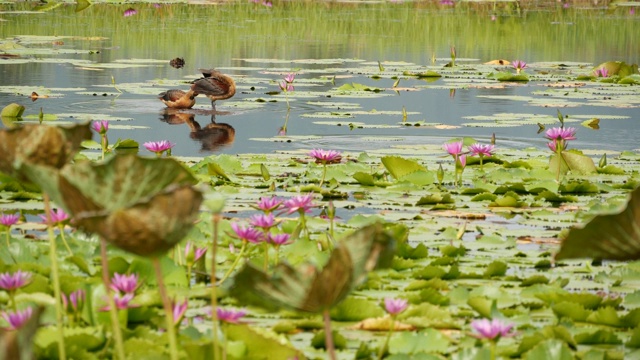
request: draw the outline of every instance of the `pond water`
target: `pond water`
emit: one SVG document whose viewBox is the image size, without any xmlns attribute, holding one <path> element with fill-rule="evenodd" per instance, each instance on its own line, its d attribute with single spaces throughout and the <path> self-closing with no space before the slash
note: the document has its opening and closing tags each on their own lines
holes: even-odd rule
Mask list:
<svg viewBox="0 0 640 360">
<path fill-rule="evenodd" d="M 556 2 L 522 3 L 458 3 L 452 7 L 436 3 L 275 3 L 270 7 L 245 1 L 214 4 L 92 4 L 63 4 L 0 3 L 0 52 L 21 56 L 16 58 L 0 58 L 0 107 L 15 102 L 26 106 L 26 120 L 36 121 L 40 110 L 62 121 L 113 119 L 109 140 L 131 138 L 140 142 L 166 140 L 176 143 L 173 155 L 200 156 L 216 153 L 269 153 L 273 151 L 322 147 L 348 151 L 391 148 L 400 144 L 438 144 L 453 137 L 470 136 L 487 140 L 494 132 L 498 141 L 511 147 L 546 146 L 537 124 L 555 118 L 558 110 L 576 121 L 567 125 L 579 127 L 577 147 L 634 150 L 640 137 L 638 101 L 627 95 L 621 102 L 604 88 L 602 97 L 587 80 L 588 97 L 571 96 L 584 88 L 567 80 L 567 74 L 589 74 L 594 66 L 606 61 L 640 62 L 640 18 L 625 7 L 597 7 L 577 2 L 566 8 Z M 156 94 L 171 88 L 188 89 L 188 82 L 200 76 L 198 68 L 216 68 L 236 79 L 239 91 L 233 99 L 218 102 L 215 123 L 229 124 L 209 131 L 191 131 L 212 122 L 209 100 L 200 96 L 194 109 L 178 116 L 168 114 Z M 494 59 L 525 60 L 532 78 L 529 82 L 504 84 L 486 78 L 487 69 L 501 71 L 509 67 L 481 65 Z M 296 72 L 295 91 L 288 96 L 291 108 L 288 112 L 286 98 L 279 92 L 278 82 L 288 72 Z M 339 92 L 345 84 L 361 84 L 380 92 L 349 94 Z M 403 74 L 428 70 L 440 71 L 444 76 L 427 81 Z M 601 119 L 597 132 L 579 125 L 581 121 L 596 117 Z M 450 46 L 455 46 L 457 56 L 455 69 L 443 67 L 450 61 Z M 177 70 L 169 65 L 170 58 L 185 58 L 185 67 Z M 50 96 L 33 102 L 28 98 L 32 91 Z M 409 123 L 424 122 L 423 126 L 402 126 L 404 108 Z M 137 15 L 123 17 L 128 7 L 137 10 Z M 277 136 L 287 120 L 287 137 Z M 495 116 L 487 123 L 470 117 Z M 566 89 L 547 86 L 565 81 Z"/>
</svg>

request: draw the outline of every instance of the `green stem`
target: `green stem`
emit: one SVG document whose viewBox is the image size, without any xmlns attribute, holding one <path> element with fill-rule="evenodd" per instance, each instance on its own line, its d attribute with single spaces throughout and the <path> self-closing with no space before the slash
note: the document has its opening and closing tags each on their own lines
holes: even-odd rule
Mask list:
<svg viewBox="0 0 640 360">
<path fill-rule="evenodd" d="M 70 256 L 73 256 L 73 253 L 68 244 L 65 237 L 64 232 L 64 225 L 60 223 L 59 222 L 58 227 L 60 231 L 60 235 L 64 245 L 68 252 Z"/>
<path fill-rule="evenodd" d="M 495 341 L 491 341 L 490 344 L 490 358 L 491 360 L 495 360 L 496 358 L 496 345 L 497 345 Z"/>
<path fill-rule="evenodd" d="M 215 360 L 219 360 L 218 345 L 218 330 L 217 307 L 217 297 L 216 274 L 216 257 L 217 253 L 218 231 L 218 227 L 220 219 L 220 214 L 214 214 L 212 218 L 213 228 L 212 254 L 211 271 L 211 305 L 213 329 L 212 328 L 213 358 Z"/>
<path fill-rule="evenodd" d="M 191 288 L 192 270 L 192 266 L 188 265 L 187 266 L 187 273 L 188 287 Z"/>
<path fill-rule="evenodd" d="M 112 290 L 109 276 L 108 263 L 106 247 L 106 240 L 101 237 L 101 250 L 102 272 L 103 282 L 108 299 L 110 316 L 112 327 L 113 336 L 115 343 L 117 358 L 121 360 L 125 360 L 125 355 L 123 343 L 123 339 L 118 317 L 117 310 L 114 298 L 113 290 Z"/>
<path fill-rule="evenodd" d="M 264 269 L 263 269 L 265 273 L 267 272 L 268 268 L 268 264 L 269 260 L 268 256 L 269 250 L 269 243 L 265 241 L 263 244 L 264 244 Z"/>
<path fill-rule="evenodd" d="M 247 245 L 247 241 L 243 239 L 243 243 L 240 252 L 232 264 L 232 265 L 229 270 L 225 273 L 223 277 L 217 284 L 221 284 L 228 278 L 239 262 L 242 257 L 243 259 Z M 211 280 L 215 282 L 215 279 Z"/>
<path fill-rule="evenodd" d="M 47 224 L 50 247 L 51 275 L 53 281 L 56 315 L 58 343 L 58 351 L 59 359 L 66 360 L 66 355 L 65 342 L 63 330 L 63 310 L 61 300 L 61 292 L 57 254 L 56 241 L 52 226 L 50 198 L 45 192 L 43 195 L 45 213 L 47 218 Z"/>
<path fill-rule="evenodd" d="M 14 291 L 10 291 L 9 293 L 10 301 L 10 306 L 11 308 L 14 313 L 18 310 L 17 309 L 15 298 L 14 295 Z"/>
<path fill-rule="evenodd" d="M 102 160 L 104 160 L 106 151 L 108 146 L 108 141 L 105 133 L 104 135 L 101 135 L 101 140 L 102 156 Z"/>
<path fill-rule="evenodd" d="M 6 232 L 6 240 L 7 248 L 11 247 L 10 246 L 10 231 L 11 231 L 9 227 Z"/>
<path fill-rule="evenodd" d="M 391 317 L 391 321 L 389 331 L 387 335 L 383 344 L 379 350 L 378 356 L 378 360 L 382 359 L 386 351 L 385 351 L 387 347 L 390 340 L 390 338 L 395 328 L 395 317 L 393 314 Z"/>
<path fill-rule="evenodd" d="M 305 215 L 304 210 L 300 210 L 299 212 L 300 216 L 300 221 L 302 229 L 307 239 L 310 239 L 309 234 L 306 223 L 306 219 Z"/>
<path fill-rule="evenodd" d="M 169 340 L 170 356 L 171 360 L 178 360 L 178 351 L 176 333 L 176 328 L 174 327 L 173 312 L 171 302 L 167 294 L 166 288 L 164 283 L 162 270 L 159 258 L 155 257 L 152 260 L 155 270 L 158 287 L 163 303 L 165 314 L 166 324 Z"/>
<path fill-rule="evenodd" d="M 275 248 L 275 252 L 276 254 L 275 258 L 275 262 L 274 266 L 277 266 L 279 263 L 279 250 L 280 246 L 278 245 L 277 245 L 273 248 Z"/>
<path fill-rule="evenodd" d="M 336 360 L 336 355 L 331 327 L 330 310 L 326 308 L 323 312 L 324 327 L 325 335 L 325 347 L 328 353 L 331 360 Z"/>
<path fill-rule="evenodd" d="M 323 167 L 323 175 L 319 185 L 319 187 L 322 187 L 323 184 L 326 176 L 326 173 L 327 169 L 326 162 Z"/>
<path fill-rule="evenodd" d="M 223 360 L 227 360 L 227 355 L 228 341 L 226 325 L 223 325 L 224 331 L 224 338 L 223 349 L 222 358 Z"/>
</svg>

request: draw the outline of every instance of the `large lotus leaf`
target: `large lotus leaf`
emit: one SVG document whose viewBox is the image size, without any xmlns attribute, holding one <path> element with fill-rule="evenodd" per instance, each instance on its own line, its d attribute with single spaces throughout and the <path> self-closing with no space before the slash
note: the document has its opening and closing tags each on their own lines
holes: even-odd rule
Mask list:
<svg viewBox="0 0 640 360">
<path fill-rule="evenodd" d="M 27 166 L 27 171 L 32 179 L 46 191 L 56 203 L 75 216 L 81 212 L 108 211 L 114 211 L 132 206 L 140 202 L 146 202 L 153 196 L 172 186 L 181 185 L 193 185 L 196 181 L 192 174 L 179 162 L 170 158 L 143 158 L 133 154 L 117 154 L 103 163 L 84 162 L 66 166 L 57 173 L 43 167 L 33 166 Z"/>
<path fill-rule="evenodd" d="M 25 164 L 33 164 L 57 168 L 62 168 L 74 155 L 78 150 L 82 141 L 90 139 L 92 135 L 89 123 L 65 127 L 30 124 L 10 129 L 0 130 L 0 171 L 13 176 L 23 181 L 27 181 L 20 168 Z"/>
<path fill-rule="evenodd" d="M 562 151 L 560 157 L 558 154 L 554 154 L 550 157 L 549 166 L 549 170 L 555 174 L 558 170 L 558 166 L 560 169 L 560 173 L 565 174 L 570 170 L 580 174 L 587 174 L 596 173 L 597 169 L 593 161 L 590 157 L 577 153 L 569 151 Z"/>
<path fill-rule="evenodd" d="M 77 226 L 91 232 L 98 233 L 107 241 L 123 249 L 141 256 L 151 256 L 160 254 L 170 249 L 186 235 L 197 219 L 200 205 L 202 201 L 202 194 L 189 185 L 174 186 L 144 202 L 138 203 L 128 208 L 119 209 L 114 211 L 88 212 L 77 213 L 74 219 Z"/>
<path fill-rule="evenodd" d="M 426 168 L 415 161 L 396 156 L 386 156 L 381 159 L 383 164 L 387 170 L 395 179 L 399 179 L 409 174 L 413 173 L 417 171 L 422 171 L 426 172 L 428 170 Z"/>
<path fill-rule="evenodd" d="M 283 335 L 279 335 L 257 327 L 249 326 L 245 324 L 227 324 L 225 327 L 225 334 L 230 340 L 243 341 L 247 351 L 242 358 L 246 360 L 252 360 L 257 359 L 264 360 L 297 359 L 301 360 L 306 359 L 303 352 L 297 349 L 286 340 Z"/>
<path fill-rule="evenodd" d="M 583 258 L 589 258 L 619 260 L 635 260 L 640 259 L 640 188 L 635 188 L 624 210 L 619 213 L 599 215 L 589 221 L 584 227 L 571 229 L 562 243 L 559 252 L 555 255 L 556 259 Z"/>
<path fill-rule="evenodd" d="M 308 262 L 297 268 L 285 263 L 278 265 L 270 276 L 250 264 L 241 269 L 235 277 L 230 289 L 232 295 L 244 301 L 264 307 L 283 307 L 313 313 L 317 313 L 330 308 L 342 301 L 352 289 L 364 281 L 368 273 L 376 268 L 389 267 L 395 251 L 395 241 L 383 228 L 381 224 L 377 223 L 365 227 L 350 235 L 333 250 L 326 265 L 321 269 Z"/>
</svg>

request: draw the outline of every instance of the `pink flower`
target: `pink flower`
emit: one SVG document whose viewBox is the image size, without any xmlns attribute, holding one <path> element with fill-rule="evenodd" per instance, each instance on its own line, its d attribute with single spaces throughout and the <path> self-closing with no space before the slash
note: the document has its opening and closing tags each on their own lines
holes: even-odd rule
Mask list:
<svg viewBox="0 0 640 360">
<path fill-rule="evenodd" d="M 288 73 L 284 78 L 285 82 L 289 83 L 293 83 L 295 79 L 296 74 L 294 73 Z"/>
<path fill-rule="evenodd" d="M 264 229 L 269 229 L 274 226 L 276 225 L 276 223 L 275 216 L 271 213 L 267 215 L 265 214 L 259 214 L 251 216 L 250 220 L 250 224 L 255 227 L 258 227 Z"/>
<path fill-rule="evenodd" d="M 575 138 L 576 129 L 571 127 L 565 128 L 559 127 L 555 127 L 546 131 L 545 137 L 550 140 L 562 140 L 564 141 L 577 139 Z"/>
<path fill-rule="evenodd" d="M 471 322 L 471 326 L 476 333 L 475 337 L 491 340 L 499 339 L 501 337 L 510 337 L 515 335 L 515 333 L 511 331 L 515 324 L 508 324 L 504 322 L 499 319 L 487 320 L 489 319 L 482 319 L 480 320 L 475 320 Z"/>
<path fill-rule="evenodd" d="M 60 224 L 64 222 L 69 219 L 69 214 L 68 214 L 61 209 L 52 209 L 50 213 L 52 224 Z M 45 215 L 39 215 L 39 217 L 44 221 L 42 222 L 47 223 L 47 216 Z"/>
<path fill-rule="evenodd" d="M 607 68 L 603 67 L 602 68 L 596 69 L 594 72 L 596 77 L 601 77 L 605 78 L 609 76 L 609 74 Z"/>
<path fill-rule="evenodd" d="M 283 233 L 281 234 L 271 234 L 271 232 L 268 236 L 268 242 L 276 246 L 279 246 L 287 244 L 290 238 L 290 234 Z"/>
<path fill-rule="evenodd" d="M 10 227 L 18 222 L 19 218 L 19 214 L 3 214 L 1 215 L 0 216 L 0 224 L 6 226 L 6 227 Z"/>
<path fill-rule="evenodd" d="M 3 312 L 2 317 L 6 320 L 9 325 L 9 330 L 17 330 L 23 326 L 31 317 L 33 313 L 32 307 L 28 307 L 23 310 L 19 310 L 15 312 Z"/>
<path fill-rule="evenodd" d="M 311 208 L 315 206 L 312 204 L 313 198 L 313 194 L 309 194 L 305 195 L 299 195 L 285 201 L 284 200 L 283 207 L 287 208 L 286 213 L 291 214 L 297 212 L 302 213 L 306 213 L 311 212 Z"/>
<path fill-rule="evenodd" d="M 527 67 L 527 63 L 523 61 L 519 60 L 516 60 L 512 62 L 512 66 L 515 68 L 518 73 L 520 73 L 521 70 Z"/>
<path fill-rule="evenodd" d="M 454 4 L 453 0 L 440 0 L 440 5 L 451 6 L 455 5 Z"/>
<path fill-rule="evenodd" d="M 116 273 L 115 272 L 111 281 L 111 287 L 113 290 L 121 292 L 127 294 L 134 294 L 139 285 L 138 282 L 138 274 L 132 274 L 128 275 Z"/>
<path fill-rule="evenodd" d="M 189 262 L 194 263 L 198 261 L 199 259 L 203 257 L 207 250 L 207 248 L 205 247 L 199 248 L 194 245 L 193 245 L 191 241 L 188 241 L 185 247 L 185 257 L 188 263 Z"/>
<path fill-rule="evenodd" d="M 19 270 L 13 273 L 0 273 L 0 288 L 10 292 L 23 287 L 27 285 L 31 282 L 32 277 L 32 273 Z"/>
<path fill-rule="evenodd" d="M 236 223 L 231 223 L 231 226 L 234 231 L 236 235 L 239 239 L 253 243 L 259 243 L 263 241 L 263 233 L 257 229 L 253 227 L 245 227 L 240 225 Z"/>
<path fill-rule="evenodd" d="M 553 150 L 554 154 L 557 150 L 556 143 L 555 141 L 550 141 L 552 142 L 548 142 L 547 145 L 552 152 Z"/>
<path fill-rule="evenodd" d="M 457 163 L 456 165 L 463 169 L 466 167 L 466 155 L 460 155 L 458 158 Z"/>
<path fill-rule="evenodd" d="M 294 86 L 291 84 L 284 81 L 281 81 L 279 84 L 280 89 L 285 92 L 290 92 L 294 91 Z"/>
<path fill-rule="evenodd" d="M 219 320 L 224 322 L 231 323 L 238 323 L 240 319 L 248 313 L 242 309 L 238 310 L 230 309 L 225 309 L 218 307 L 216 310 L 217 316 Z"/>
<path fill-rule="evenodd" d="M 132 8 L 127 8 L 129 9 L 125 10 L 123 16 L 126 17 L 132 16 L 136 14 L 137 14 L 137 12 L 136 10 Z"/>
<path fill-rule="evenodd" d="M 114 295 L 114 299 L 115 305 L 117 310 L 123 310 L 134 307 L 136 307 L 139 305 L 134 305 L 130 304 L 134 297 L 134 293 L 128 293 L 124 294 L 116 294 Z M 109 311 L 109 305 L 107 305 L 100 309 L 100 311 Z"/>
<path fill-rule="evenodd" d="M 106 134 L 107 130 L 108 132 L 109 125 L 108 121 L 104 120 L 100 120 L 98 121 L 94 121 L 92 122 L 92 126 L 93 130 L 102 135 Z"/>
<path fill-rule="evenodd" d="M 342 157 L 340 152 L 333 150 L 314 149 L 308 154 L 315 159 L 316 163 L 327 164 L 338 163 L 341 161 Z"/>
<path fill-rule="evenodd" d="M 157 153 L 155 154 L 160 154 L 174 147 L 176 145 L 166 140 L 161 140 L 163 141 L 147 142 L 143 144 L 146 149 L 150 151 Z"/>
<path fill-rule="evenodd" d="M 408 306 L 408 301 L 405 299 L 400 299 L 386 298 L 384 301 L 386 310 L 390 315 L 394 316 L 404 311 Z"/>
<path fill-rule="evenodd" d="M 478 155 L 479 156 L 485 156 L 489 157 L 492 156 L 493 152 L 495 146 L 490 144 L 482 144 L 476 143 L 469 146 L 468 149 L 471 152 L 472 156 Z"/>
<path fill-rule="evenodd" d="M 455 157 L 460 154 L 462 153 L 463 142 L 459 141 L 457 142 L 444 143 L 442 147 L 446 151 L 451 155 Z"/>
<path fill-rule="evenodd" d="M 82 309 L 82 306 L 86 297 L 86 293 L 83 289 L 78 289 L 78 290 L 71 292 L 68 297 L 63 293 L 61 295 L 63 304 L 63 308 L 67 309 L 70 303 L 72 312 L 76 312 Z"/>
<path fill-rule="evenodd" d="M 281 207 L 283 200 L 276 197 L 262 197 L 258 202 L 256 207 L 266 213 L 269 213 L 278 209 Z"/>
<path fill-rule="evenodd" d="M 188 307 L 188 299 L 186 299 L 181 303 L 176 303 L 175 300 L 172 307 L 173 309 L 173 317 L 174 325 L 176 325 L 180 323 L 184 317 L 185 314 Z"/>
</svg>

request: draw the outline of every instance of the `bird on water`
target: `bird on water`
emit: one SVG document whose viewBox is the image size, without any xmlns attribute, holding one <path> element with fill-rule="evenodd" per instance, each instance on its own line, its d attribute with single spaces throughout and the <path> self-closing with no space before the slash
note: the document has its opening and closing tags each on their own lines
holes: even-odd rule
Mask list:
<svg viewBox="0 0 640 360">
<path fill-rule="evenodd" d="M 170 90 L 159 94 L 159 98 L 166 106 L 171 108 L 186 109 L 193 107 L 195 104 L 195 97 L 199 95 L 206 95 L 211 101 L 212 107 L 215 111 L 215 101 L 227 99 L 233 97 L 236 91 L 235 81 L 230 77 L 214 69 L 200 69 L 199 71 L 203 74 L 202 78 L 192 81 L 191 89 L 187 92 L 180 90 Z"/>
</svg>

